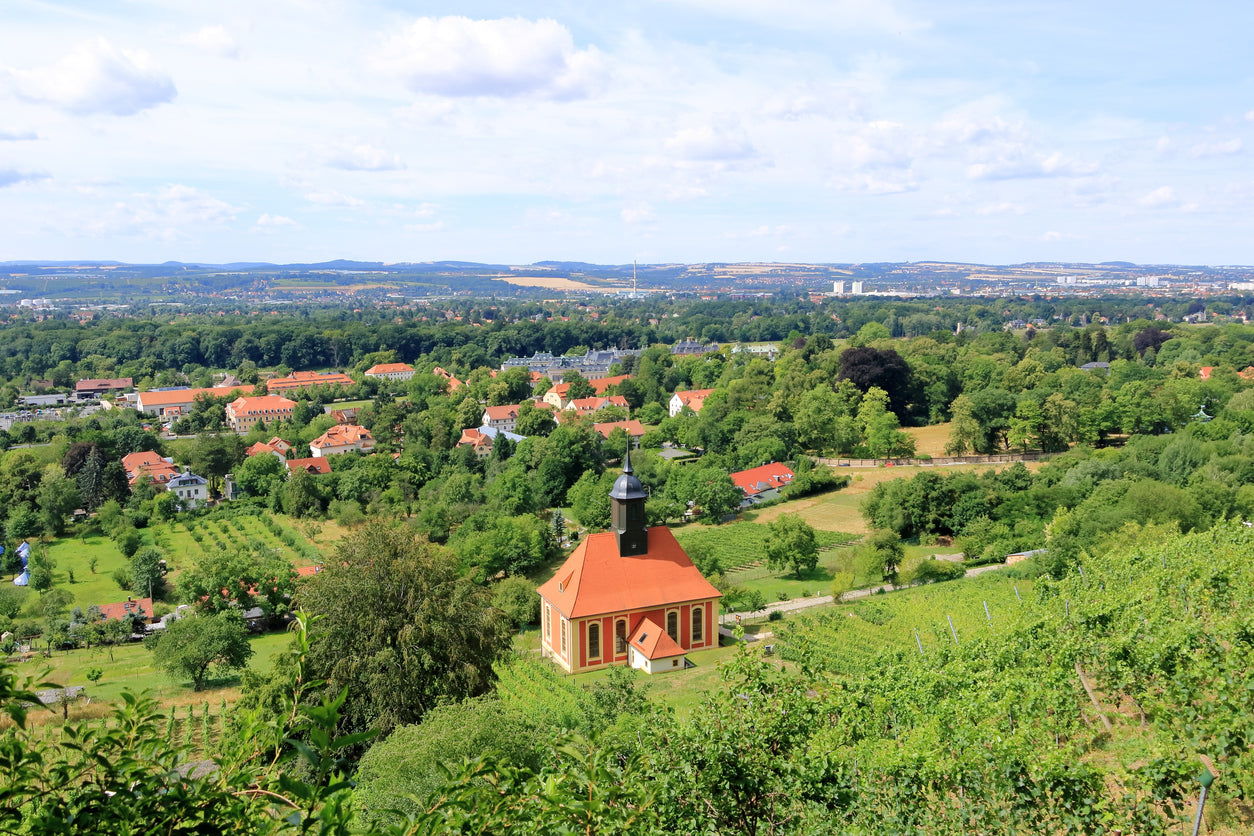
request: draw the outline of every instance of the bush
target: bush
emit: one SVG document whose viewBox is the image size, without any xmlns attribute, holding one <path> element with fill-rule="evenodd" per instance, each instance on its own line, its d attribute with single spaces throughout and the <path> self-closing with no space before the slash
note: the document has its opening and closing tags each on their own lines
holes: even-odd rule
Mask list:
<svg viewBox="0 0 1254 836">
<path fill-rule="evenodd" d="M 779 610 L 774 610 L 769 613 L 767 618 L 768 622 L 772 622 L 779 621 L 783 620 L 784 616 L 783 612 Z"/>
<path fill-rule="evenodd" d="M 964 576 L 966 570 L 962 564 L 938 560 L 934 558 L 928 558 L 920 563 L 913 571 L 911 578 L 914 582 L 923 583 L 937 582 L 959 578 Z"/>
<path fill-rule="evenodd" d="M 112 578 L 123 591 L 130 591 L 133 584 L 133 576 L 129 567 L 123 567 L 116 570 L 112 573 Z"/>
</svg>

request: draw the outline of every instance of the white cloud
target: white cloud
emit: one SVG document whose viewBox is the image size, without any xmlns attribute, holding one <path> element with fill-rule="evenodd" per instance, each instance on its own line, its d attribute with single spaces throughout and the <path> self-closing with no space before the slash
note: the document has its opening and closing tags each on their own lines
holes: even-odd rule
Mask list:
<svg viewBox="0 0 1254 836">
<path fill-rule="evenodd" d="M 323 206 L 336 207 L 359 207 L 364 205 L 364 201 L 341 193 L 335 190 L 323 190 L 306 193 L 305 197 L 309 202 Z"/>
<path fill-rule="evenodd" d="M 976 180 L 998 180 L 1028 178 L 1072 177 L 1093 174 L 1096 170 L 1096 166 L 1079 162 L 1065 157 L 1059 150 L 1051 154 L 1031 153 L 1022 148 L 1015 148 L 1008 153 L 990 161 L 972 164 L 967 169 L 967 177 Z"/>
<path fill-rule="evenodd" d="M 1141 206 L 1152 208 L 1156 208 L 1179 205 L 1179 200 L 1176 196 L 1173 188 L 1169 186 L 1162 186 L 1150 192 L 1141 198 L 1139 202 Z"/>
<path fill-rule="evenodd" d="M 10 131 L 0 130 L 0 142 L 32 141 L 40 138 L 34 131 Z"/>
<path fill-rule="evenodd" d="M 730 124 L 717 127 L 707 124 L 694 127 L 680 129 L 665 142 L 666 150 L 679 159 L 701 162 L 730 162 L 748 159 L 757 153 L 739 126 Z"/>
<path fill-rule="evenodd" d="M 742 19 L 770 27 L 811 32 L 815 30 L 840 32 L 846 34 L 852 31 L 877 31 L 895 33 L 914 32 L 928 27 L 925 21 L 908 17 L 897 10 L 892 2 L 857 0 L 671 0 L 671 2 L 694 6 L 713 15 Z"/>
<path fill-rule="evenodd" d="M 119 49 L 102 37 L 81 44 L 52 66 L 35 70 L 11 70 L 9 74 L 17 94 L 25 100 L 50 104 L 71 113 L 81 115 L 103 113 L 121 116 L 131 115 L 173 100 L 177 94 L 173 80 L 147 53 L 139 50 Z"/>
<path fill-rule="evenodd" d="M 1072 240 L 1078 240 L 1078 236 L 1070 233 L 1064 233 L 1054 230 L 1050 230 L 1040 236 L 1040 241 L 1047 243 L 1053 243 Z"/>
<path fill-rule="evenodd" d="M 620 217 L 623 222 L 630 224 L 634 224 L 651 223 L 656 221 L 657 216 L 651 205 L 646 202 L 638 202 L 624 207 L 620 213 Z"/>
<path fill-rule="evenodd" d="M 1175 149 L 1175 143 L 1170 137 L 1162 136 L 1157 141 L 1155 145 L 1155 149 L 1158 154 L 1165 154 L 1169 153 Z"/>
<path fill-rule="evenodd" d="M 447 227 L 443 221 L 436 221 L 436 222 L 424 224 L 413 224 L 407 225 L 403 228 L 408 232 L 421 233 L 430 233 L 442 231 Z"/>
<path fill-rule="evenodd" d="M 1245 115 L 1245 119 L 1248 121 L 1254 122 L 1254 110 L 1250 110 Z"/>
<path fill-rule="evenodd" d="M 239 58 L 240 50 L 234 38 L 226 28 L 220 25 L 210 25 L 203 27 L 196 32 L 179 39 L 179 43 L 191 46 L 203 52 L 225 58 Z"/>
<path fill-rule="evenodd" d="M 855 132 L 838 137 L 833 145 L 837 160 L 858 169 L 909 169 L 913 163 L 914 155 L 911 148 L 913 141 L 907 130 L 900 124 L 888 121 L 874 121 L 857 126 Z"/>
<path fill-rule="evenodd" d="M 335 168 L 351 171 L 391 171 L 405 169 L 405 164 L 398 155 L 364 143 L 355 143 L 349 142 L 335 145 L 324 150 L 322 156 L 326 165 Z"/>
<path fill-rule="evenodd" d="M 984 216 L 995 215 L 1022 215 L 1026 213 L 1026 208 L 1020 204 L 1008 202 L 1000 202 L 1002 203 L 990 204 L 980 207 L 975 210 L 975 214 Z"/>
<path fill-rule="evenodd" d="M 285 229 L 294 230 L 304 229 L 297 221 L 285 216 L 262 213 L 251 230 L 258 233 L 274 233 Z"/>
<path fill-rule="evenodd" d="M 1189 151 L 1189 155 L 1194 158 L 1200 158 L 1220 156 L 1228 156 L 1240 153 L 1243 149 L 1243 143 L 1238 137 L 1229 140 L 1195 144 Z"/>
<path fill-rule="evenodd" d="M 909 169 L 904 171 L 870 172 L 833 180 L 831 184 L 834 188 L 847 191 L 862 192 L 873 195 L 900 194 L 919 190 L 920 185 Z"/>
<path fill-rule="evenodd" d="M 517 17 L 483 20 L 452 16 L 418 19 L 385 43 L 378 59 L 379 66 L 402 80 L 411 91 L 449 96 L 476 96 L 499 97 L 530 96 L 558 99 L 582 98 L 592 94 L 602 84 L 605 63 L 595 46 L 577 51 L 568 28 L 551 19 L 532 21 Z"/>
<path fill-rule="evenodd" d="M 4 188 L 25 182 L 31 182 L 46 179 L 48 179 L 49 175 L 41 172 L 26 172 L 15 169 L 7 168 L 0 168 L 0 188 Z"/>
<path fill-rule="evenodd" d="M 187 238 L 191 232 L 208 227 L 221 227 L 229 224 L 242 210 L 190 186 L 171 183 L 154 192 L 133 194 L 126 201 L 119 201 L 102 214 L 87 220 L 86 227 L 92 234 L 127 236 L 172 241 Z"/>
</svg>

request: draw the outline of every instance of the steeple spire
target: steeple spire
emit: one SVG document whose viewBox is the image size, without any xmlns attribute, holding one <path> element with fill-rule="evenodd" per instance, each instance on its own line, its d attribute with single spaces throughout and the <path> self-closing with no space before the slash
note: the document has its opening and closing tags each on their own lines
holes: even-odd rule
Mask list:
<svg viewBox="0 0 1254 836">
<path fill-rule="evenodd" d="M 634 475 L 630 462 L 630 441 L 624 457 L 623 474 L 617 479 L 609 495 L 611 499 L 611 517 L 612 527 L 616 535 L 620 556 L 626 557 L 646 554 L 648 549 L 648 535 L 645 520 L 645 505 L 646 495 L 640 482 Z"/>
</svg>

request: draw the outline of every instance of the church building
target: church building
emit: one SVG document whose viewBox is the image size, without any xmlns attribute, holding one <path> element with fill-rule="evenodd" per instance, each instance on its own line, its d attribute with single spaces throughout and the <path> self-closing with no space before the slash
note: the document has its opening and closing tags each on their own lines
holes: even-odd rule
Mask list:
<svg viewBox="0 0 1254 836">
<path fill-rule="evenodd" d="M 650 673 L 684 668 L 687 651 L 718 647 L 718 602 L 722 595 L 699 572 L 667 526 L 648 528 L 645 523 L 645 492 L 632 470 L 628 453 L 623 472 L 611 489 L 611 531 L 587 535 L 552 578 L 537 589 L 542 599 L 541 652 L 572 674 L 615 664 L 627 664 Z"/>
</svg>

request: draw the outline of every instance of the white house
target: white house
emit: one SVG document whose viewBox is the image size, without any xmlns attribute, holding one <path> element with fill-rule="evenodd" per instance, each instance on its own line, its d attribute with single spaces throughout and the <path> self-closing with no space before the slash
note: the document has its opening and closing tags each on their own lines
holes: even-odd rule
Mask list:
<svg viewBox="0 0 1254 836">
<path fill-rule="evenodd" d="M 385 364 L 378 364 L 365 371 L 364 376 L 395 381 L 409 381 L 415 374 L 415 369 L 410 365 L 403 363 L 389 363 Z"/>
<path fill-rule="evenodd" d="M 695 412 L 700 411 L 706 398 L 712 393 L 715 389 L 701 389 L 701 390 L 676 391 L 668 403 L 670 417 L 674 417 L 682 412 L 684 408 L 688 408 Z"/>
<path fill-rule="evenodd" d="M 166 484 L 167 491 L 176 496 L 179 506 L 185 510 L 189 510 L 203 505 L 208 499 L 208 483 L 206 479 L 185 470 L 180 474 L 170 479 Z"/>
<path fill-rule="evenodd" d="M 353 425 L 337 425 L 329 429 L 322 435 L 310 443 L 311 457 L 320 457 L 356 451 L 367 452 L 374 450 L 375 442 L 369 431 L 359 426 Z"/>
</svg>

